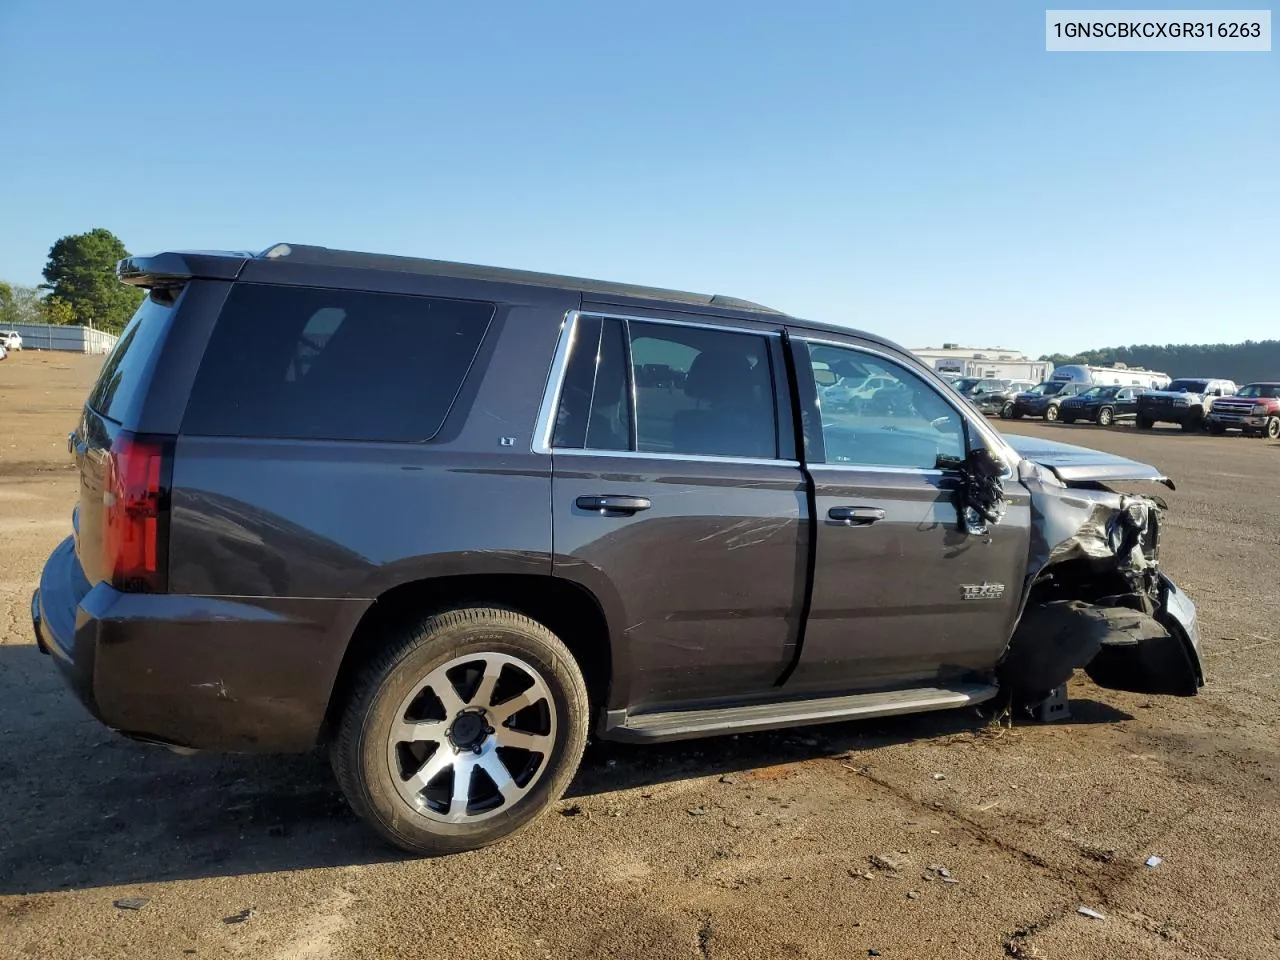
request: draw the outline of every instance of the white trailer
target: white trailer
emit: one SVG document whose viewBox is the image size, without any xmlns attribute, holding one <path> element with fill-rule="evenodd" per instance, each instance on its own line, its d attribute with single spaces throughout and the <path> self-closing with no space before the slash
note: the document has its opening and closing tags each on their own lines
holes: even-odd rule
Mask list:
<svg viewBox="0 0 1280 960">
<path fill-rule="evenodd" d="M 1077 364 L 1069 364 L 1058 367 L 1054 370 L 1050 379 L 1056 381 L 1102 385 L 1140 386 L 1149 389 L 1163 389 L 1171 382 L 1171 378 L 1165 373 L 1147 370 L 1143 368 L 1132 368 L 1122 365 L 1111 367 L 1092 366 Z"/>
</svg>

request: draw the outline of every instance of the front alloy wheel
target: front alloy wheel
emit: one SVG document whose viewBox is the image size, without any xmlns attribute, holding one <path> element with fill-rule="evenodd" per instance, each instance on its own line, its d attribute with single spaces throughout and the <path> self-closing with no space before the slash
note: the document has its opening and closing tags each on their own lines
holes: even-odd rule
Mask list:
<svg viewBox="0 0 1280 960">
<path fill-rule="evenodd" d="M 1050 404 L 1047 408 L 1044 415 L 1044 419 L 1049 422 L 1057 421 L 1059 417 L 1059 410 L 1057 405 Z"/>
<path fill-rule="evenodd" d="M 1275 440 L 1280 439 L 1280 417 L 1272 416 L 1266 422 L 1264 433 L 1267 438 L 1271 440 Z"/>
<path fill-rule="evenodd" d="M 1099 411 L 1097 417 L 1097 422 L 1100 426 L 1107 427 L 1113 423 L 1114 419 L 1114 413 L 1111 407 L 1102 407 Z"/>
</svg>

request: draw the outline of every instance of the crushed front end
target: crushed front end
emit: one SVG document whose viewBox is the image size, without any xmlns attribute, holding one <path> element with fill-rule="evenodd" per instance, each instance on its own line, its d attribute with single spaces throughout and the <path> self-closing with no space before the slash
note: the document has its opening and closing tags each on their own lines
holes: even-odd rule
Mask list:
<svg viewBox="0 0 1280 960">
<path fill-rule="evenodd" d="M 1119 486 L 1172 484 L 1152 467 L 1092 451 L 1056 445 L 1052 452 L 1026 453 L 1018 468 L 1018 481 L 1031 493 L 1032 533 L 1021 615 L 999 667 L 1000 682 L 1017 703 L 1032 704 L 1045 700 L 1080 667 L 1101 687 L 1149 694 L 1195 695 L 1204 682 L 1194 604 L 1159 569 L 1160 522 L 1167 505 L 1153 494 L 1122 491 Z"/>
</svg>

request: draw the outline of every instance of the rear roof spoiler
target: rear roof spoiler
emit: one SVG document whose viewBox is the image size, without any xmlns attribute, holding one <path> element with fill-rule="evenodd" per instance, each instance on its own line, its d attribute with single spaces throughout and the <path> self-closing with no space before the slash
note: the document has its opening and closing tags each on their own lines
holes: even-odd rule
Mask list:
<svg viewBox="0 0 1280 960">
<path fill-rule="evenodd" d="M 226 252 L 185 251 L 181 252 L 166 252 L 153 255 L 127 257 L 117 262 L 117 276 L 123 283 L 148 289 L 159 289 L 179 287 L 194 278 L 222 280 L 234 280 L 244 266 L 254 255 L 250 253 Z"/>
</svg>

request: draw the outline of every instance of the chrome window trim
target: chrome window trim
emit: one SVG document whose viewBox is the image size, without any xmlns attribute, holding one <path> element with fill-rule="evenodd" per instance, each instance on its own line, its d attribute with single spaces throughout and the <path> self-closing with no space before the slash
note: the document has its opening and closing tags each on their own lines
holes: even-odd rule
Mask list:
<svg viewBox="0 0 1280 960">
<path fill-rule="evenodd" d="M 673 462 L 715 463 L 740 465 L 777 466 L 796 468 L 801 466 L 800 461 L 773 459 L 707 455 L 679 454 L 645 451 L 554 448 L 553 452 L 556 457 L 573 456 L 582 457 L 638 459 Z"/>
<path fill-rule="evenodd" d="M 861 465 L 845 463 L 833 463 L 823 462 L 809 464 L 809 469 L 816 469 L 820 468 L 840 471 L 883 474 L 906 474 L 914 476 L 942 477 L 954 474 L 942 469 L 933 468 L 904 467 L 884 465 Z"/>
<path fill-rule="evenodd" d="M 991 428 L 970 415 L 956 399 L 946 395 L 945 390 L 936 390 L 944 403 L 952 407 L 963 422 L 967 423 L 997 451 L 1001 452 L 1005 470 L 1002 479 L 1014 477 L 1016 464 L 1021 458 L 1005 440 Z M 893 364 L 911 370 L 900 358 L 876 348 L 859 344 L 810 336 L 797 327 L 794 339 L 805 344 L 816 344 L 857 351 L 877 356 Z M 923 382 L 929 382 L 918 371 L 910 370 Z M 854 466 L 828 463 L 824 461 L 824 466 Z M 880 465 L 871 465 L 860 469 L 874 468 Z M 895 470 L 904 468 L 889 468 Z"/>
<path fill-rule="evenodd" d="M 704 329 L 766 337 L 781 338 L 783 330 L 752 330 L 731 325 L 607 313 L 595 310 L 574 309 L 565 313 L 535 426 L 531 448 L 533 453 L 558 456 L 621 457 L 678 462 L 713 463 L 748 465 L 773 465 L 798 468 L 801 461 L 772 458 L 750 458 L 708 455 L 674 454 L 647 451 L 553 448 L 552 443 L 556 412 L 558 408 L 567 366 L 577 334 L 580 320 L 587 317 L 621 321 Z M 631 403 L 634 410 L 636 404 L 633 385 Z M 630 338 L 628 329 L 627 352 L 630 356 Z"/>
</svg>

